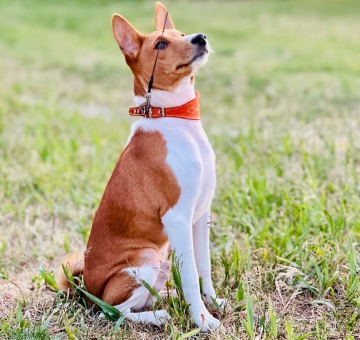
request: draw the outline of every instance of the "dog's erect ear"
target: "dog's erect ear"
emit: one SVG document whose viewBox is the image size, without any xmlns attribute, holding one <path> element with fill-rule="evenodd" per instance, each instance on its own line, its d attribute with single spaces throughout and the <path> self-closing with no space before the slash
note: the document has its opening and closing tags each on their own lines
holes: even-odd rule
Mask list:
<svg viewBox="0 0 360 340">
<path fill-rule="evenodd" d="M 143 40 L 143 35 L 136 30 L 127 20 L 118 14 L 114 14 L 112 18 L 112 26 L 113 32 L 115 39 L 119 45 L 121 50 L 125 56 L 132 57 L 136 57 L 141 48 Z"/>
<path fill-rule="evenodd" d="M 164 24 L 167 11 L 163 4 L 160 2 L 156 2 L 155 7 L 155 22 L 156 30 L 162 31 L 164 27 Z M 171 18 L 170 14 L 169 13 L 166 21 L 165 28 L 166 29 L 175 29 L 175 27 Z"/>
</svg>

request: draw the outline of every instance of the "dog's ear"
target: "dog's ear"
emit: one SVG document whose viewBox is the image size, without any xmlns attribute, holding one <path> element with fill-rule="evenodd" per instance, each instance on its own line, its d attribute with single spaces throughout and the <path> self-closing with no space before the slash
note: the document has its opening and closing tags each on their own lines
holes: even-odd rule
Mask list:
<svg viewBox="0 0 360 340">
<path fill-rule="evenodd" d="M 118 14 L 114 14 L 112 18 L 112 27 L 114 36 L 123 54 L 127 57 L 136 57 L 141 48 L 144 37 L 143 34 L 139 33 L 127 20 Z"/>
<path fill-rule="evenodd" d="M 160 2 L 156 2 L 155 7 L 155 22 L 156 30 L 158 30 L 162 31 L 164 27 L 164 24 L 167 11 L 163 4 Z M 170 14 L 169 13 L 166 21 L 165 28 L 166 29 L 175 29 L 175 27 L 171 18 Z"/>
</svg>

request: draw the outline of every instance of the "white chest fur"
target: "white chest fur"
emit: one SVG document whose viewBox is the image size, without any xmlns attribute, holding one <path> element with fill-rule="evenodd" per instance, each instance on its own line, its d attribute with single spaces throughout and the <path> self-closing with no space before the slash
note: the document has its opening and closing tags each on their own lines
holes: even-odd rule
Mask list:
<svg viewBox="0 0 360 340">
<path fill-rule="evenodd" d="M 181 196 L 178 204 L 184 203 L 184 209 L 191 209 L 192 221 L 194 223 L 205 213 L 209 210 L 215 187 L 215 155 L 213 151 L 200 121 L 194 121 L 175 118 L 153 119 L 142 118 L 133 125 L 131 131 L 128 141 L 129 142 L 135 131 L 140 128 L 145 131 L 159 131 L 164 137 L 168 152 L 166 159 L 168 163 L 175 175 L 181 188 Z"/>
</svg>

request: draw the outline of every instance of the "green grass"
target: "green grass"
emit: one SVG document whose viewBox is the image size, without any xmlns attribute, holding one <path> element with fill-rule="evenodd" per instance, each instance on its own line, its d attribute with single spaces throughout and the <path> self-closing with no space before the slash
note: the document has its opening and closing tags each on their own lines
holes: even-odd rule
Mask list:
<svg viewBox="0 0 360 340">
<path fill-rule="evenodd" d="M 252 334 L 262 339 L 357 339 L 360 335 L 359 243 L 360 231 L 360 53 L 360 3 L 356 1 L 169 1 L 165 2 L 177 27 L 186 33 L 205 32 L 215 52 L 197 77 L 196 88 L 200 92 L 203 123 L 217 156 L 217 189 L 212 208 L 211 246 L 214 284 L 219 295 L 229 298 L 234 311 L 211 310 L 221 320 L 224 327 L 211 334 L 196 336 L 206 339 L 248 339 Z M 0 339 L 50 339 L 131 338 L 178 339 L 195 328 L 186 312 L 187 306 L 180 300 L 158 302 L 172 313 L 173 322 L 162 328 L 140 325 L 125 321 L 120 324 L 97 318 L 93 309 L 83 307 L 77 299 L 56 295 L 46 288 L 37 267 L 56 272 L 63 257 L 72 252 L 84 250 L 94 214 L 110 174 L 126 142 L 132 120 L 127 114 L 127 108 L 133 104 L 132 76 L 112 36 L 110 21 L 112 13 L 122 13 L 140 32 L 149 33 L 154 29 L 153 15 L 154 3 L 149 1 L 87 1 L 3 0 L 0 6 Z"/>
</svg>

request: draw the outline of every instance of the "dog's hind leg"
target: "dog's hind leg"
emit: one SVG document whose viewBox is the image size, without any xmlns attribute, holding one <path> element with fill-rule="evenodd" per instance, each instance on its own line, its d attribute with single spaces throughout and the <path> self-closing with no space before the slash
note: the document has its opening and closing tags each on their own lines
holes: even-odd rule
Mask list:
<svg viewBox="0 0 360 340">
<path fill-rule="evenodd" d="M 160 268 L 156 266 L 147 265 L 140 267 L 133 267 L 127 268 L 116 274 L 108 283 L 103 295 L 103 300 L 113 305 L 126 317 L 133 321 L 138 322 L 151 323 L 157 325 L 161 325 L 171 318 L 165 310 L 146 312 L 133 312 L 140 310 L 144 307 L 149 305 L 152 301 L 152 297 L 148 289 L 144 286 L 143 282 L 145 282 L 151 287 L 155 287 L 158 280 Z"/>
</svg>

